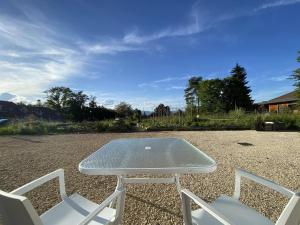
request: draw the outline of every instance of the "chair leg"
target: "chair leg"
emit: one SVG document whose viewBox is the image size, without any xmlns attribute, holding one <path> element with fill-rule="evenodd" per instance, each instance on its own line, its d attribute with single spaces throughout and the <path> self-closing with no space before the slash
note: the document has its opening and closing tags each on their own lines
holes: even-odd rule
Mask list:
<svg viewBox="0 0 300 225">
<path fill-rule="evenodd" d="M 123 177 L 121 176 L 117 176 L 117 185 L 115 189 L 115 191 L 118 190 L 123 189 L 124 185 L 123 181 Z M 113 207 L 115 203 L 115 201 L 112 201 L 109 206 L 110 208 L 114 208 Z"/>
<path fill-rule="evenodd" d="M 190 198 L 187 196 L 181 193 L 182 203 L 182 210 L 184 222 L 184 225 L 192 225 L 191 209 L 191 205 Z"/>
<path fill-rule="evenodd" d="M 115 224 L 121 224 L 123 219 L 125 204 L 125 190 L 126 189 L 122 188 L 123 189 L 123 193 L 118 197 L 116 204 L 116 211 Z M 119 190 L 121 190 L 120 188 Z"/>
</svg>

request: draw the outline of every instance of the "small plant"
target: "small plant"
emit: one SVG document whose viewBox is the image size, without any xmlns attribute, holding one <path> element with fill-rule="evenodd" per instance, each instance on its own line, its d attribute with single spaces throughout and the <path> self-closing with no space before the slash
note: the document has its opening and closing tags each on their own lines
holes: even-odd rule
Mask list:
<svg viewBox="0 0 300 225">
<path fill-rule="evenodd" d="M 255 130 L 260 131 L 264 130 L 264 119 L 262 115 L 258 115 L 255 120 Z"/>
<path fill-rule="evenodd" d="M 95 127 L 96 131 L 100 132 L 104 132 L 108 130 L 109 126 L 109 124 L 105 122 L 101 121 L 97 121 L 96 123 L 95 121 Z"/>
<path fill-rule="evenodd" d="M 245 110 L 241 108 L 236 108 L 236 109 L 229 112 L 229 116 L 235 119 L 239 119 L 245 116 Z"/>
</svg>

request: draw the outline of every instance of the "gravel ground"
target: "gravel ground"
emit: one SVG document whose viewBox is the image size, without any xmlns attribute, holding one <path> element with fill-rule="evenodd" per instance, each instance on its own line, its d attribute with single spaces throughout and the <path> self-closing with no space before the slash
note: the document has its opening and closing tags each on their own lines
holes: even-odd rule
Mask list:
<svg viewBox="0 0 300 225">
<path fill-rule="evenodd" d="M 184 175 L 181 180 L 182 186 L 189 189 L 207 201 L 212 201 L 222 193 L 232 196 L 234 185 L 234 168 L 243 168 L 252 172 L 270 179 L 293 190 L 300 190 L 300 134 L 295 132 L 267 132 L 245 131 L 208 131 L 204 132 L 164 132 L 116 134 L 118 133 L 53 135 L 45 136 L 0 136 L 0 190 L 10 191 L 30 181 L 59 168 L 64 168 L 66 175 L 66 186 L 68 194 L 77 192 L 96 202 L 102 201 L 113 192 L 116 184 L 116 178 L 112 176 L 86 176 L 78 172 L 78 164 L 83 159 L 112 139 L 128 137 L 177 137 L 184 138 L 216 160 L 218 164 L 217 170 L 213 173 L 202 175 Z M 132 225 L 147 224 L 183 224 L 180 206 L 180 199 L 175 185 L 159 184 L 151 185 L 126 185 L 126 206 L 124 218 L 124 224 Z M 252 182 L 243 181 L 241 200 L 249 206 L 253 207 L 260 212 L 275 221 L 286 203 L 287 199 L 278 194 Z M 40 214 L 59 201 L 57 181 L 53 181 L 27 194 Z"/>
</svg>

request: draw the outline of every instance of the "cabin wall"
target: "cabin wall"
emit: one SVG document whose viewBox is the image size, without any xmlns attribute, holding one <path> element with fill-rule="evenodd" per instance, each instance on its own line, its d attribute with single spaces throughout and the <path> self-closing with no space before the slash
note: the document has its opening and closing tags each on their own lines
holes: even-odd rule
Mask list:
<svg viewBox="0 0 300 225">
<path fill-rule="evenodd" d="M 278 104 L 273 104 L 269 105 L 269 112 L 283 112 L 290 109 L 290 107 L 289 103 L 282 103 Z"/>
</svg>

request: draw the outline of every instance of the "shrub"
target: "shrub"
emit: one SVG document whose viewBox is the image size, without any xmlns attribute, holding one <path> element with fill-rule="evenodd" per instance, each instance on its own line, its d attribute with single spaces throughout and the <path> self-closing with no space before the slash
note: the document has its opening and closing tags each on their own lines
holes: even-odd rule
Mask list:
<svg viewBox="0 0 300 225">
<path fill-rule="evenodd" d="M 133 128 L 134 127 L 130 124 L 131 123 L 123 119 L 119 119 L 114 121 L 109 125 L 109 126 L 107 130 L 107 131 L 118 132 L 127 132 L 132 130 Z"/>
<path fill-rule="evenodd" d="M 237 119 L 239 119 L 245 116 L 245 114 L 246 114 L 244 109 L 240 108 L 236 108 L 235 110 L 229 111 L 229 117 Z"/>
<path fill-rule="evenodd" d="M 270 114 L 266 116 L 264 121 L 272 121 L 276 123 L 280 123 L 281 121 L 284 125 L 283 126 L 284 129 L 289 130 L 300 130 L 300 116 L 299 114 L 285 113 L 283 114 Z"/>
<path fill-rule="evenodd" d="M 96 131 L 100 132 L 104 132 L 108 130 L 109 124 L 106 122 L 100 121 L 95 122 L 96 125 L 95 126 Z"/>
</svg>

